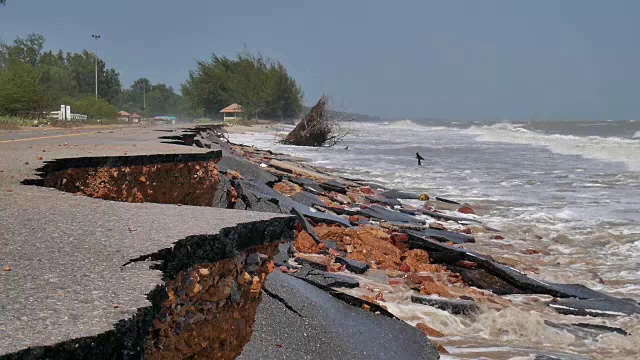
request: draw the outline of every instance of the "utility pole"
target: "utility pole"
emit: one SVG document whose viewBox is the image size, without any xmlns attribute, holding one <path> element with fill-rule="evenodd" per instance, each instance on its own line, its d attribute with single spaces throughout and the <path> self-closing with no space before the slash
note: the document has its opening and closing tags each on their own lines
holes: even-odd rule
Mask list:
<svg viewBox="0 0 640 360">
<path fill-rule="evenodd" d="M 94 52 L 95 58 L 95 95 L 96 101 L 98 98 L 98 65 L 97 48 L 97 44 Z M 97 40 L 101 38 L 101 36 L 97 34 L 93 34 L 90 36 L 96 40 Z"/>
</svg>

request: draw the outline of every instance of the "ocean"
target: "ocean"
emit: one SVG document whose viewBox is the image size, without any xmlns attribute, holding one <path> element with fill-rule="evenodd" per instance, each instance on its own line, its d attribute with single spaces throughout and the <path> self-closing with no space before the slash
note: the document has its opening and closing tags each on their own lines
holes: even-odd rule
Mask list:
<svg viewBox="0 0 640 360">
<path fill-rule="evenodd" d="M 506 239 L 498 240 L 480 235 L 471 248 L 515 267 L 535 278 L 565 283 L 579 283 L 615 296 L 632 298 L 640 302 L 640 121 L 575 122 L 571 121 L 516 123 L 424 122 L 401 120 L 382 123 L 349 123 L 350 134 L 339 145 L 328 148 L 312 148 L 277 145 L 278 136 L 292 129 L 284 125 L 268 133 L 230 134 L 231 141 L 306 158 L 311 165 L 327 168 L 340 175 L 374 181 L 386 187 L 430 194 L 468 203 L 475 209 L 479 220 L 494 228 L 500 229 Z M 608 318 L 583 318 L 562 316 L 522 306 L 496 313 L 487 313 L 467 322 L 439 311 L 426 313 L 419 306 L 406 304 L 389 304 L 409 322 L 419 319 L 448 335 L 443 342 L 447 348 L 452 348 L 450 358 L 529 358 L 521 348 L 545 349 L 568 358 L 637 358 L 640 345 L 640 317 Z M 602 335 L 596 338 L 585 339 L 545 326 L 544 320 L 566 322 L 569 317 L 578 322 L 589 322 L 621 327 L 633 335 Z M 514 303 L 532 302 L 531 297 L 513 296 Z M 422 166 L 417 166 L 416 151 L 425 159 Z"/>
</svg>

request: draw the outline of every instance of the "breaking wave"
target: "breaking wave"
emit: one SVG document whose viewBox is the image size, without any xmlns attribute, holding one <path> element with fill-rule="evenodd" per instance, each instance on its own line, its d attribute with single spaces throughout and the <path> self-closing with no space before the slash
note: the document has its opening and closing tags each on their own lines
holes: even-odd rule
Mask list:
<svg viewBox="0 0 640 360">
<path fill-rule="evenodd" d="M 411 120 L 405 119 L 407 120 L 400 120 L 384 123 L 382 124 L 391 127 L 401 129 L 410 129 L 431 130 L 431 131 L 438 130 L 451 130 L 451 127 L 441 126 L 432 126 L 429 124 L 421 124 L 414 122 Z"/>
<path fill-rule="evenodd" d="M 640 138 L 640 131 L 638 131 L 631 137 L 635 139 L 636 138 Z"/>
<path fill-rule="evenodd" d="M 389 126 L 399 128 L 414 128 L 421 125 L 416 124 L 412 121 L 407 119 L 408 120 L 401 120 L 393 121 L 387 124 Z"/>
<path fill-rule="evenodd" d="M 640 141 L 631 139 L 624 139 L 613 137 L 607 137 L 591 136 L 585 137 L 568 135 L 548 134 L 528 130 L 516 124 L 504 123 L 500 123 L 488 126 L 472 126 L 462 131 L 465 133 L 477 136 L 475 140 L 482 141 L 532 145 L 543 146 L 555 153 L 570 155 L 578 155 L 586 158 L 625 163 L 629 171 L 640 171 Z M 640 137 L 639 131 L 633 138 Z"/>
</svg>

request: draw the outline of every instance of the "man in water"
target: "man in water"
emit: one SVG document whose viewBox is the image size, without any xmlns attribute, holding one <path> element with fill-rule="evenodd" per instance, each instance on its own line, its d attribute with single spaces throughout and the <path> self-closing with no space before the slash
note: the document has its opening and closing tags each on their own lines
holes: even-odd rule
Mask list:
<svg viewBox="0 0 640 360">
<path fill-rule="evenodd" d="M 422 166 L 421 161 L 424 160 L 424 158 L 420 156 L 420 155 L 417 151 L 416 153 L 416 157 L 418 161 L 418 165 L 421 166 L 421 164 Z"/>
</svg>

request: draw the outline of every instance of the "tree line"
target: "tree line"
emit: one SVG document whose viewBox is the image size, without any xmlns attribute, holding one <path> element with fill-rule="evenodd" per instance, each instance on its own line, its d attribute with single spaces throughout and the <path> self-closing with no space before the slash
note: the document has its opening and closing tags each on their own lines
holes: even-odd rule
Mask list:
<svg viewBox="0 0 640 360">
<path fill-rule="evenodd" d="M 171 87 L 160 83 L 152 85 L 148 79 L 144 78 L 137 80 L 127 89 L 122 89 L 119 73 L 115 69 L 107 67 L 103 59 L 97 57 L 98 99 L 95 98 L 96 55 L 86 49 L 78 53 L 59 51 L 44 51 L 45 38 L 38 34 L 31 34 L 24 38 L 17 37 L 11 44 L 0 43 L 0 115 L 22 115 L 31 116 L 57 110 L 60 104 L 71 105 L 74 113 L 82 113 L 94 118 L 114 118 L 118 110 L 125 110 L 131 112 L 139 112 L 142 116 L 177 115 L 183 111 L 179 108 L 182 103 L 181 96 L 175 93 Z"/>
<path fill-rule="evenodd" d="M 172 87 L 162 83 L 152 84 L 148 78 L 141 78 L 134 81 L 129 88 L 122 90 L 116 104 L 119 109 L 132 113 L 137 113 L 145 117 L 149 117 L 165 115 L 187 117 L 193 118 L 194 114 L 186 105 L 182 96 L 175 93 Z"/>
<path fill-rule="evenodd" d="M 108 67 L 103 59 L 97 56 L 98 99 L 95 98 L 95 77 L 96 55 L 86 49 L 80 52 L 44 51 L 45 37 L 38 34 L 31 34 L 24 38 L 19 37 L 9 44 L 0 42 L 0 115 L 42 116 L 50 111 L 57 110 L 60 104 L 70 105 L 74 113 L 85 114 L 92 118 L 113 118 L 119 110 L 140 114 L 144 117 L 167 115 L 193 118 L 202 116 L 217 119 L 221 117 L 220 110 L 233 103 L 241 104 L 247 118 L 276 119 L 298 117 L 302 110 L 302 90 L 280 62 L 246 52 L 238 54 L 235 58 L 213 55 L 210 61 L 198 61 L 195 68 L 189 72 L 188 80 L 181 86 L 182 95 L 176 93 L 172 87 L 162 83 L 152 84 L 148 78 L 138 78 L 127 88 L 122 88 L 118 70 Z"/>
<path fill-rule="evenodd" d="M 298 116 L 302 110 L 302 90 L 280 62 L 258 55 L 253 55 L 247 52 L 239 53 L 234 59 L 213 54 L 210 61 L 197 61 L 195 69 L 190 71 L 187 81 L 182 86 L 182 93 L 188 106 L 194 111 L 208 117 L 219 118 L 221 109 L 233 103 L 241 104 L 246 117 L 252 118 L 271 119 L 292 118 Z"/>
<path fill-rule="evenodd" d="M 96 116 L 110 115 L 115 101 L 119 95 L 121 86 L 118 72 L 112 68 L 108 68 L 102 59 L 97 58 L 99 88 L 98 89 L 99 100 L 95 101 L 95 56 L 87 50 L 77 53 L 58 51 L 43 51 L 45 39 L 42 35 L 31 34 L 24 38 L 17 37 L 12 44 L 0 43 L 0 113 L 15 115 L 30 113 L 40 113 L 50 111 L 61 104 L 80 104 L 80 107 L 107 112 Z M 93 102 L 87 98 L 94 95 Z"/>
</svg>

